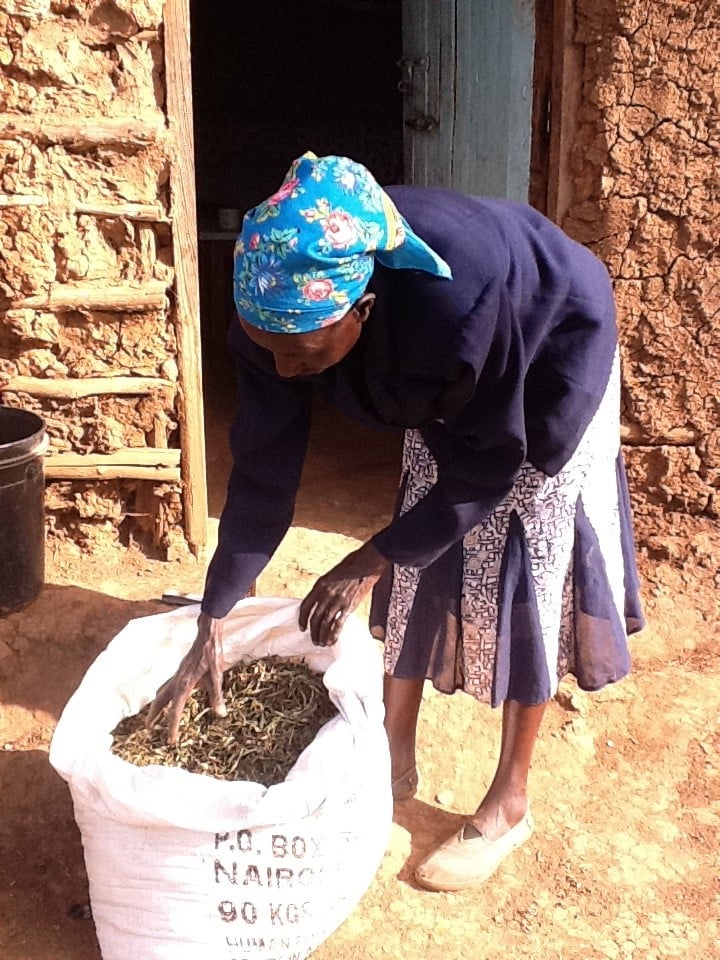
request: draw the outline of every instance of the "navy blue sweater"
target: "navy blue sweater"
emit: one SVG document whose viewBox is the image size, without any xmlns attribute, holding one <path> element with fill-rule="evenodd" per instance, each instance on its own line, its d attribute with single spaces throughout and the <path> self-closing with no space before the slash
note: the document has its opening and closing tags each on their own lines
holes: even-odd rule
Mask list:
<svg viewBox="0 0 720 960">
<path fill-rule="evenodd" d="M 617 337 L 612 289 L 606 269 L 591 253 L 530 207 L 508 201 L 473 198 L 442 189 L 403 186 L 387 188 L 407 222 L 451 265 L 453 280 L 377 265 L 369 288 L 378 298 L 356 346 L 342 362 L 317 376 L 284 380 L 275 373 L 272 355 L 251 342 L 238 323 L 232 325 L 229 344 L 238 366 L 239 411 L 230 434 L 234 465 L 219 529 L 219 543 L 208 572 L 202 610 L 217 618 L 225 615 L 263 569 L 289 527 L 308 439 L 313 389 L 350 417 L 378 427 L 418 428 L 438 464 L 438 482 L 424 499 L 372 538 L 380 553 L 396 564 L 425 567 L 492 511 L 509 491 L 525 459 L 552 476 L 569 460 L 600 402 L 609 378 Z"/>
</svg>

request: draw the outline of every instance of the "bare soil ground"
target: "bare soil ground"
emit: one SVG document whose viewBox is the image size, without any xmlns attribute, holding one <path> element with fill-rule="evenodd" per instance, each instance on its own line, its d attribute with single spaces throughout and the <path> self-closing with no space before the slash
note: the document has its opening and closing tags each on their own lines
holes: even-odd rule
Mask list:
<svg viewBox="0 0 720 960">
<path fill-rule="evenodd" d="M 633 640 L 634 668 L 631 678 L 596 695 L 581 694 L 568 682 L 549 709 L 531 776 L 536 833 L 478 892 L 431 895 L 414 885 L 411 872 L 420 858 L 461 823 L 462 814 L 471 811 L 491 778 L 497 751 L 499 715 L 460 695 L 449 698 L 428 691 L 420 721 L 420 754 L 423 784 L 417 799 L 397 805 L 391 845 L 370 890 L 345 924 L 313 955 L 319 960 L 378 960 L 390 956 L 439 960 L 566 960 L 608 958 L 711 960 L 720 957 L 720 643 L 716 635 L 718 595 L 675 568 L 644 564 L 647 629 Z M 111 549 L 90 557 L 57 542 L 48 549 L 48 586 L 30 607 L 0 619 L 0 782 L 3 815 L 0 828 L 0 956 L 5 960 L 99 960 L 92 922 L 76 905 L 88 901 L 82 850 L 67 788 L 47 762 L 48 745 L 58 716 L 92 660 L 128 619 L 168 609 L 157 600 L 168 587 L 201 591 L 205 564 L 191 560 L 160 564 L 136 551 Z M 340 423 L 315 435 L 293 528 L 257 586 L 261 594 L 300 596 L 320 573 L 385 522 L 393 500 L 399 444 Z M 218 516 L 227 464 L 225 425 L 219 418 L 208 432 L 211 514 Z"/>
</svg>

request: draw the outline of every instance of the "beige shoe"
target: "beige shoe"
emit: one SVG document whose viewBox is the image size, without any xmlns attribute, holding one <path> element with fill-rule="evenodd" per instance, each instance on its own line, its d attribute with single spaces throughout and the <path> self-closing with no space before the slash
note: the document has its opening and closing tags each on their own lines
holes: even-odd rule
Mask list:
<svg viewBox="0 0 720 960">
<path fill-rule="evenodd" d="M 521 821 L 495 841 L 490 841 L 482 835 L 469 837 L 464 836 L 467 824 L 426 858 L 416 869 L 415 878 L 420 885 L 429 890 L 453 892 L 480 885 L 491 876 L 500 864 L 508 855 L 527 841 L 532 834 L 534 826 L 529 810 Z"/>
<path fill-rule="evenodd" d="M 392 781 L 392 796 L 395 801 L 410 799 L 415 796 L 419 787 L 419 776 L 416 765 L 413 765 L 405 774 Z"/>
</svg>

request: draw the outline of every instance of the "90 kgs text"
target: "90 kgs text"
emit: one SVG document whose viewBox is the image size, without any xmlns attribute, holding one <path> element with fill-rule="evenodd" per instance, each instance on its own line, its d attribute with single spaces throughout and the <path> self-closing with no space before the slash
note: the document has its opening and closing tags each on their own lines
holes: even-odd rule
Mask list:
<svg viewBox="0 0 720 960">
<path fill-rule="evenodd" d="M 299 923 L 303 917 L 311 917 L 313 913 L 310 903 L 307 901 L 301 904 L 285 903 L 272 903 L 268 904 L 270 920 L 273 926 L 281 926 Z M 232 922 L 240 920 L 249 925 L 255 924 L 259 918 L 259 912 L 257 906 L 249 901 L 237 904 L 224 899 L 218 906 L 218 911 L 222 920 L 226 922 Z"/>
</svg>

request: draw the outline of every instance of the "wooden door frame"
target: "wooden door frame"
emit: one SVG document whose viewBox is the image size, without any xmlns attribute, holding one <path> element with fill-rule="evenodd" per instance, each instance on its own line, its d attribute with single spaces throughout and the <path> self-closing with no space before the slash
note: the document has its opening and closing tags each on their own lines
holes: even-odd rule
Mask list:
<svg viewBox="0 0 720 960">
<path fill-rule="evenodd" d="M 207 492 L 202 380 L 196 198 L 192 101 L 192 86 L 189 0 L 166 0 L 164 11 L 164 56 L 166 91 L 167 147 L 170 175 L 172 241 L 175 276 L 175 325 L 177 340 L 179 389 L 178 400 L 181 446 L 180 460 L 183 492 L 184 530 L 192 552 L 201 556 L 207 543 Z"/>
<path fill-rule="evenodd" d="M 207 543 L 207 492 L 202 381 L 200 314 L 192 96 L 190 0 L 166 0 L 164 14 L 164 52 L 166 85 L 167 151 L 170 169 L 172 236 L 175 276 L 175 322 L 178 348 L 179 412 L 181 439 L 181 466 L 185 533 L 193 553 L 201 554 Z M 574 0 L 537 0 L 537 20 L 531 168 L 531 202 L 561 225 L 571 199 L 570 153 L 581 92 L 582 50 L 573 42 L 574 20 Z"/>
<path fill-rule="evenodd" d="M 533 86 L 534 87 L 529 202 L 555 222 L 561 225 L 572 199 L 572 179 L 570 173 L 571 152 L 582 89 L 582 48 L 574 42 L 575 16 L 575 0 L 536 0 L 536 47 Z"/>
</svg>

